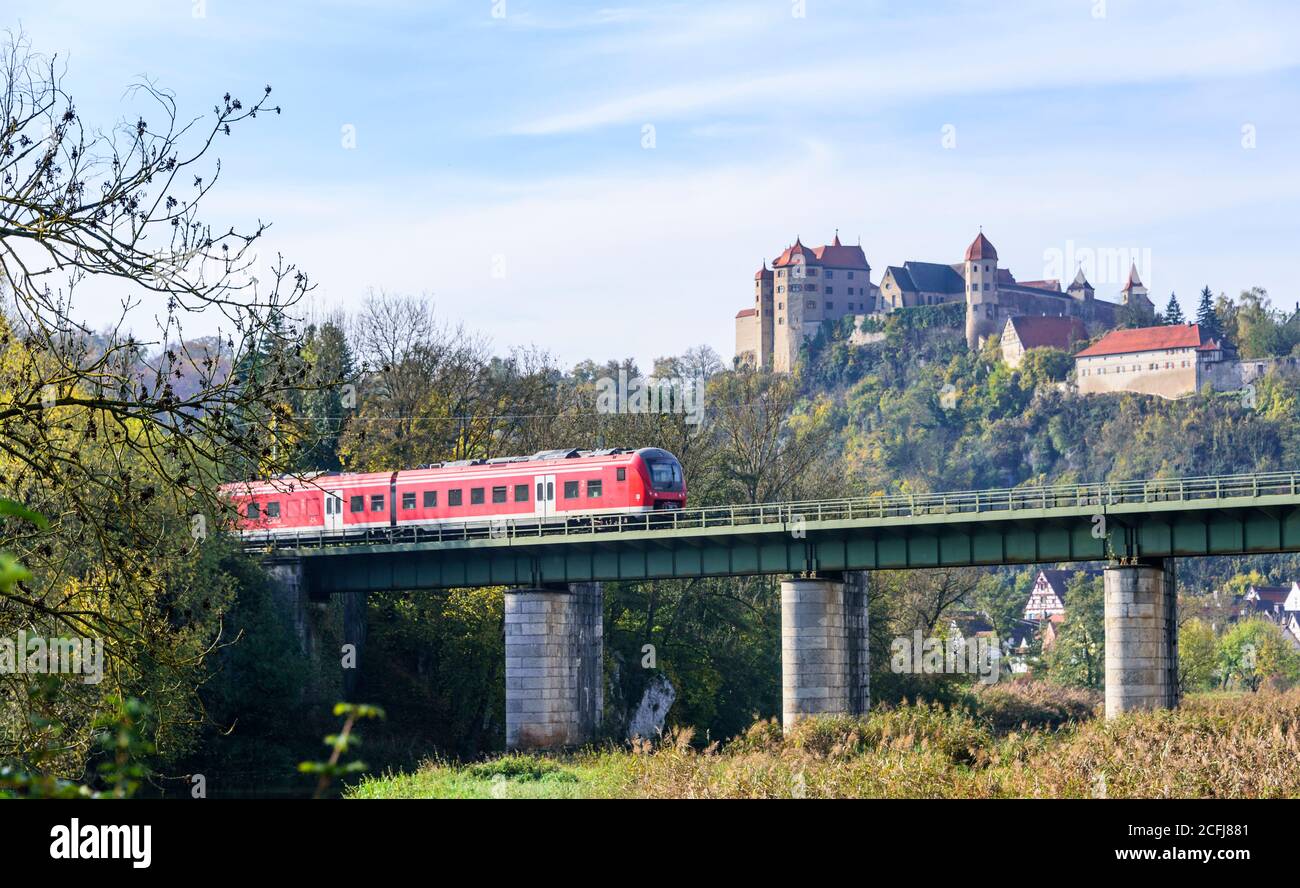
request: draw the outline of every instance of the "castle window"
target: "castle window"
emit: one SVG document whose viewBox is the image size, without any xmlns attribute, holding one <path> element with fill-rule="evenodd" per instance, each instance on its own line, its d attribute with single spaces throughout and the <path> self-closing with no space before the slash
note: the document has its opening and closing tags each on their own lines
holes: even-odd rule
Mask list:
<svg viewBox="0 0 1300 888">
<path fill-rule="evenodd" d="M 778 318 L 778 325 L 784 325 L 784 319 L 782 318 Z"/>
<path fill-rule="evenodd" d="M 829 279 L 833 277 L 833 271 L 832 269 L 828 269 L 825 274 L 825 277 Z"/>
<path fill-rule="evenodd" d="M 987 291 L 988 289 L 989 291 L 989 285 L 987 282 L 983 284 L 983 290 Z"/>
<path fill-rule="evenodd" d="M 815 308 L 816 304 L 815 300 L 806 300 L 806 308 Z"/>
<path fill-rule="evenodd" d="M 825 293 L 828 295 L 833 295 L 833 287 L 829 286 L 825 288 Z"/>
<path fill-rule="evenodd" d="M 847 274 L 849 280 L 855 279 L 854 278 L 854 272 L 850 270 Z"/>
<path fill-rule="evenodd" d="M 828 311 L 833 309 L 833 303 L 829 301 L 825 302 L 825 306 Z"/>
</svg>

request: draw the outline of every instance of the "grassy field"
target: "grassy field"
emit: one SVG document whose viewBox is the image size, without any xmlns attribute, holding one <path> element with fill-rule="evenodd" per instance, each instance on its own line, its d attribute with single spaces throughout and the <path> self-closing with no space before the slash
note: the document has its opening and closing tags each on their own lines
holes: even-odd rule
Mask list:
<svg viewBox="0 0 1300 888">
<path fill-rule="evenodd" d="M 588 750 L 560 756 L 511 755 L 467 765 L 431 762 L 412 773 L 369 777 L 349 792 L 351 798 L 516 798 L 681 797 L 704 798 L 863 797 L 987 798 L 996 797 L 1300 797 L 1300 690 L 1281 693 L 1195 695 L 1175 711 L 1137 714 L 1108 722 L 1100 718 L 1097 696 L 1040 684 L 982 687 L 957 706 L 921 704 L 879 708 L 863 719 L 829 718 L 806 721 L 784 738 L 776 722 L 759 722 L 730 743 L 698 749 L 689 730 L 677 731 L 656 744 Z"/>
</svg>

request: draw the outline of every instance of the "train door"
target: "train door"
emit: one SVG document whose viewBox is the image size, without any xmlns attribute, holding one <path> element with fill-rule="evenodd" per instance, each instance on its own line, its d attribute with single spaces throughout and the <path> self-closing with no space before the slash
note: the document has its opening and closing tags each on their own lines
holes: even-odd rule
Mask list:
<svg viewBox="0 0 1300 888">
<path fill-rule="evenodd" d="M 550 517 L 556 514 L 555 503 L 555 475 L 537 475 L 534 480 L 536 513 L 538 517 Z"/>
<path fill-rule="evenodd" d="M 343 499 L 341 494 L 327 491 L 325 495 L 325 506 L 324 527 L 326 531 L 343 531 Z"/>
</svg>

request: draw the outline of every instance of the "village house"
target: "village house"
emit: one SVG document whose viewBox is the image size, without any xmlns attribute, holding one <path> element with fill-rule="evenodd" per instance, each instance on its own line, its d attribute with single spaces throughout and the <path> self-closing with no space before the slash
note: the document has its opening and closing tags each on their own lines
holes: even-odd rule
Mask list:
<svg viewBox="0 0 1300 888">
<path fill-rule="evenodd" d="M 1041 649 L 1044 654 L 1048 653 L 1054 648 L 1061 626 L 1065 620 L 1065 614 L 1053 614 L 1041 623 L 1040 634 Z"/>
<path fill-rule="evenodd" d="M 1052 348 L 1068 352 L 1072 351 L 1075 344 L 1088 338 L 1084 323 L 1079 318 L 1043 316 L 1016 316 L 1008 319 L 1003 329 L 1000 341 L 1003 360 L 1011 368 L 1019 367 L 1026 352 L 1034 348 Z"/>
<path fill-rule="evenodd" d="M 1238 603 L 1237 617 L 1242 618 L 1257 617 L 1269 620 L 1279 625 L 1288 635 L 1293 644 L 1300 646 L 1300 583 L 1293 581 L 1290 585 L 1272 586 L 1250 586 Z"/>
<path fill-rule="evenodd" d="M 1147 327 L 1112 331 L 1075 355 L 1076 382 L 1081 395 L 1126 391 L 1176 399 L 1195 393 L 1208 384 L 1217 389 L 1233 385 L 1238 376 L 1227 365 L 1235 365 L 1235 353 L 1227 343 L 1207 337 L 1197 324 Z"/>
<path fill-rule="evenodd" d="M 1057 615 L 1064 616 L 1068 582 L 1077 573 L 1082 573 L 1090 579 L 1101 575 L 1101 571 L 1096 569 L 1078 570 L 1063 570 L 1040 570 L 1033 586 L 1022 617 L 1028 621 L 1040 622 Z"/>
</svg>

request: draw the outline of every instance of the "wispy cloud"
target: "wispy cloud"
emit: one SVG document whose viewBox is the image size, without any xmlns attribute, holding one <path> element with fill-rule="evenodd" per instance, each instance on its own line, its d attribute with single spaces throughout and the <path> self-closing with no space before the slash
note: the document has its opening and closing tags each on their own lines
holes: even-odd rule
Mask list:
<svg viewBox="0 0 1300 888">
<path fill-rule="evenodd" d="M 981 6 L 967 17 L 889 23 L 868 41 L 852 25 L 814 64 L 795 63 L 802 21 L 772 27 L 770 50 L 763 55 L 763 65 L 736 65 L 734 71 L 719 75 L 687 78 L 594 101 L 578 102 L 560 96 L 561 110 L 528 117 L 507 127 L 515 135 L 556 135 L 621 124 L 694 118 L 711 113 L 751 112 L 807 120 L 809 114 L 862 114 L 919 101 L 968 98 L 1018 91 L 1101 88 L 1238 77 L 1297 68 L 1300 63 L 1292 45 L 1297 19 L 1295 12 L 1281 12 L 1290 29 L 1271 16 L 1238 15 L 1229 20 L 1194 9 L 1167 14 L 1139 29 L 1128 28 L 1120 17 L 1095 22 L 1082 15 L 1036 19 L 1028 14 L 1015 26 Z M 664 60 L 645 68 L 655 74 L 674 73 L 674 66 Z M 812 25 L 819 41 L 825 37 L 824 23 Z"/>
</svg>

